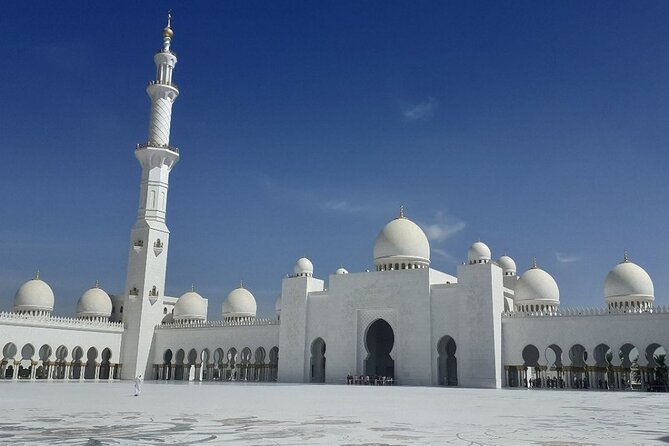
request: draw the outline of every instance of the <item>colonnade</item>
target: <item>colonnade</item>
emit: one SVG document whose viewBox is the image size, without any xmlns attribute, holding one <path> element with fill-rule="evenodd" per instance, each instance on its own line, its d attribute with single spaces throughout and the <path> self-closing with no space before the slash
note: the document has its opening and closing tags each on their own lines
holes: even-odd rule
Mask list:
<svg viewBox="0 0 669 446">
<path fill-rule="evenodd" d="M 157 364 L 153 364 L 153 376 L 158 380 L 180 380 L 187 381 L 191 380 L 191 373 L 194 381 L 238 381 L 261 382 L 274 382 L 277 378 L 278 364 L 266 363 L 259 364 L 255 363 L 221 364 L 217 365 L 213 363 L 204 364 L 200 362 L 195 363 L 173 364 L 169 363 Z"/>
<path fill-rule="evenodd" d="M 43 379 L 51 381 L 53 380 L 72 381 L 112 381 L 120 378 L 122 365 L 114 363 L 103 364 L 99 362 L 95 362 L 94 376 L 86 379 L 87 362 L 42 361 L 30 360 L 29 376 L 20 376 L 19 371 L 24 360 L 4 359 L 0 362 L 0 379 L 13 380 L 13 381 L 24 380 L 28 380 L 33 381 Z"/>
<path fill-rule="evenodd" d="M 564 366 L 556 368 L 550 368 L 546 366 L 534 366 L 534 375 L 530 376 L 529 371 L 530 367 L 522 365 L 506 365 L 505 370 L 505 387 L 530 387 L 531 379 L 534 379 L 536 384 L 532 387 L 547 387 L 546 383 L 551 379 L 558 379 L 558 388 L 604 390 L 609 389 L 640 389 L 646 384 L 650 384 L 658 378 L 655 367 L 641 366 L 634 367 L 614 366 L 603 367 L 587 365 L 583 367 L 569 366 Z"/>
</svg>

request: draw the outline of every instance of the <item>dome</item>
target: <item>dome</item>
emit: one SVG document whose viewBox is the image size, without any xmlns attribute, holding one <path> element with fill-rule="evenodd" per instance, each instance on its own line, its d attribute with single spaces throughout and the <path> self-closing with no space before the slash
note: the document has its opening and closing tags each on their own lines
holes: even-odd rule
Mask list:
<svg viewBox="0 0 669 446">
<path fill-rule="evenodd" d="M 34 279 L 30 280 L 22 285 L 15 294 L 14 303 L 14 312 L 52 312 L 54 304 L 54 295 L 52 290 L 47 283 L 39 279 L 39 275 Z"/>
<path fill-rule="evenodd" d="M 468 260 L 470 264 L 481 263 L 488 263 L 491 259 L 491 251 L 487 245 L 481 241 L 477 241 L 471 245 L 468 251 Z"/>
<path fill-rule="evenodd" d="M 416 224 L 403 215 L 402 209 L 399 217 L 389 222 L 381 231 L 376 238 L 374 245 L 374 258 L 377 269 L 396 269 L 393 265 L 401 265 L 403 261 L 405 264 L 414 265 L 409 267 L 425 267 L 429 266 L 430 260 L 430 248 L 428 240 L 422 229 Z"/>
<path fill-rule="evenodd" d="M 607 301 L 612 300 L 618 301 L 623 300 L 629 300 L 650 301 L 654 300 L 654 285 L 648 273 L 641 267 L 625 258 L 625 260 L 614 267 L 608 274 L 605 280 L 604 287 L 604 296 Z"/>
<path fill-rule="evenodd" d="M 521 305 L 534 304 L 554 306 L 559 304 L 559 289 L 557 284 L 551 275 L 535 266 L 522 274 L 515 287 L 514 300 L 515 305 Z"/>
<path fill-rule="evenodd" d="M 254 296 L 246 289 L 241 286 L 230 292 L 223 304 L 222 309 L 222 315 L 224 319 L 248 317 L 255 317 L 256 315 L 257 305 Z"/>
<path fill-rule="evenodd" d="M 342 266 L 335 271 L 336 276 L 337 275 L 341 275 L 350 273 L 344 268 Z"/>
<path fill-rule="evenodd" d="M 201 320 L 206 320 L 207 311 L 205 299 L 195 291 L 189 291 L 180 296 L 174 306 L 174 312 L 173 319 L 176 321 Z"/>
<path fill-rule="evenodd" d="M 294 277 L 300 277 L 305 276 L 309 277 L 313 276 L 314 267 L 311 261 L 307 257 L 303 257 L 298 259 L 294 267 Z"/>
<path fill-rule="evenodd" d="M 515 275 L 517 271 L 516 264 L 514 260 L 510 256 L 504 255 L 498 259 L 497 263 L 500 268 L 502 268 L 504 275 Z"/>
<path fill-rule="evenodd" d="M 111 316 L 112 310 L 112 302 L 110 296 L 96 284 L 96 286 L 84 292 L 78 301 L 76 309 L 76 318 L 103 318 L 107 319 Z"/>
</svg>

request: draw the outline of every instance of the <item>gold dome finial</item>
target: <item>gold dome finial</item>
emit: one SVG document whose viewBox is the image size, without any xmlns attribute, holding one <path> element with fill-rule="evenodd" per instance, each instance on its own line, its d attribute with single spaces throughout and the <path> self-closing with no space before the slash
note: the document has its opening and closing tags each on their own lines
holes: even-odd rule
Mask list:
<svg viewBox="0 0 669 446">
<path fill-rule="evenodd" d="M 536 269 L 538 268 L 537 264 L 537 260 L 535 256 L 534 258 L 533 256 L 532 269 Z"/>
<path fill-rule="evenodd" d="M 628 263 L 630 261 L 629 258 L 628 251 L 626 248 L 624 251 L 624 256 L 623 263 Z"/>
<path fill-rule="evenodd" d="M 193 282 L 191 285 L 191 292 L 195 292 L 195 287 Z"/>
<path fill-rule="evenodd" d="M 96 279 L 94 287 L 97 288 L 99 288 L 99 279 Z"/>
<path fill-rule="evenodd" d="M 40 278 L 40 271 L 38 268 L 35 275 L 35 280 L 39 280 Z"/>
<path fill-rule="evenodd" d="M 240 283 L 239 288 L 244 288 L 243 284 L 243 280 L 240 280 Z"/>
<path fill-rule="evenodd" d="M 167 14 L 167 24 L 163 31 L 163 37 L 166 38 L 172 38 L 174 34 L 171 28 L 171 26 L 172 10 L 170 9 Z"/>
<path fill-rule="evenodd" d="M 404 207 L 402 204 L 400 207 L 399 218 L 405 218 L 404 213 Z"/>
</svg>

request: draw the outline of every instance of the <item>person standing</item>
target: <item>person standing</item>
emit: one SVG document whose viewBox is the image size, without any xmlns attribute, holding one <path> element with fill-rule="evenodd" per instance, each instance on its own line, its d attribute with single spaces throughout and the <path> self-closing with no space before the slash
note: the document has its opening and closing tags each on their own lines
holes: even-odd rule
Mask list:
<svg viewBox="0 0 669 446">
<path fill-rule="evenodd" d="M 134 396 L 139 396 L 141 392 L 141 388 L 143 380 L 142 376 L 140 373 L 135 379 L 135 384 L 134 386 L 135 392 Z"/>
</svg>

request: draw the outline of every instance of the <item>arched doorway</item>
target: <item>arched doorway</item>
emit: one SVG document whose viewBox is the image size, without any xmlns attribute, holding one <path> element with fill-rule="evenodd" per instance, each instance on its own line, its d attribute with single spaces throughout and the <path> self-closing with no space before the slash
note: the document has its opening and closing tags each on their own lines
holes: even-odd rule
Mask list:
<svg viewBox="0 0 669 446">
<path fill-rule="evenodd" d="M 279 350 L 277 346 L 275 346 L 269 351 L 270 371 L 270 381 L 277 381 L 278 375 L 277 377 L 278 368 L 279 354 Z"/>
<path fill-rule="evenodd" d="M 45 344 L 39 349 L 39 359 L 41 363 L 37 370 L 36 375 L 36 379 L 46 379 L 48 378 L 51 365 L 50 361 L 51 361 L 52 350 L 50 346 Z"/>
<path fill-rule="evenodd" d="M 319 337 L 312 342 L 311 349 L 310 376 L 311 382 L 321 383 L 325 383 L 326 360 L 325 356 L 326 348 L 326 344 L 324 340 Z"/>
<path fill-rule="evenodd" d="M 106 348 L 102 350 L 101 358 L 102 360 L 100 366 L 99 378 L 107 380 L 109 379 L 113 379 L 113 375 L 112 373 L 110 361 L 112 354 L 110 348 Z"/>
<path fill-rule="evenodd" d="M 589 377 L 587 371 L 587 367 L 588 353 L 584 346 L 580 344 L 575 344 L 570 348 L 569 353 L 571 373 L 570 385 L 574 388 L 589 388 L 590 386 Z"/>
<path fill-rule="evenodd" d="M 452 386 L 457 386 L 458 382 L 457 373 L 457 358 L 454 356 L 457 348 L 456 344 L 452 337 L 448 336 L 443 336 L 438 343 L 437 348 L 439 354 L 438 361 L 438 379 L 439 385 Z"/>
<path fill-rule="evenodd" d="M 185 353 L 183 349 L 178 349 L 176 356 L 176 363 L 174 376 L 174 380 L 184 380 L 184 367 Z"/>
<path fill-rule="evenodd" d="M 184 379 L 192 382 L 196 378 L 195 374 L 197 357 L 198 357 L 196 349 L 191 349 L 188 354 L 187 361 L 188 359 L 188 363 L 186 366 L 186 373 Z"/>
<path fill-rule="evenodd" d="M 96 379 L 96 361 L 98 354 L 97 349 L 91 347 L 87 352 L 87 360 L 85 364 L 84 375 L 84 379 Z"/>
<path fill-rule="evenodd" d="M 30 344 L 25 344 L 21 351 L 21 359 L 18 372 L 18 379 L 29 379 L 32 377 L 33 359 L 35 352 L 35 348 Z"/>
<path fill-rule="evenodd" d="M 522 381 L 523 387 L 541 387 L 541 381 L 537 373 L 537 370 L 539 366 L 540 353 L 537 347 L 532 344 L 527 344 L 522 351 L 523 365 L 523 372 Z"/>
<path fill-rule="evenodd" d="M 394 333 L 389 323 L 382 319 L 378 319 L 369 326 L 365 338 L 365 344 L 368 354 L 364 364 L 365 368 L 365 375 L 372 376 L 384 376 L 394 378 L 394 360 L 391 358 L 390 353 L 394 345 Z"/>
<path fill-rule="evenodd" d="M 163 366 L 163 375 L 162 375 L 164 380 L 168 380 L 173 379 L 172 372 L 172 366 L 171 362 L 173 357 L 173 354 L 171 349 L 167 349 L 164 354 L 163 361 L 164 359 Z"/>
<path fill-rule="evenodd" d="M 254 381 L 266 381 L 266 368 L 265 361 L 266 353 L 264 347 L 257 347 L 255 354 L 255 364 Z"/>
<path fill-rule="evenodd" d="M 71 378 L 76 380 L 82 378 L 83 368 L 83 363 L 82 361 L 84 354 L 82 347 L 76 346 L 73 350 L 72 355 Z"/>
</svg>

